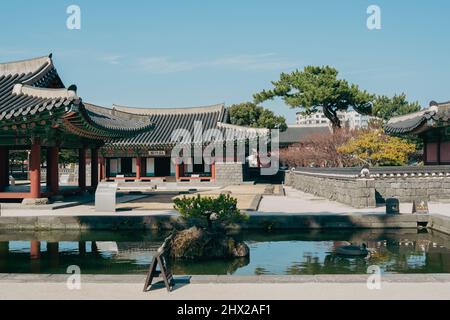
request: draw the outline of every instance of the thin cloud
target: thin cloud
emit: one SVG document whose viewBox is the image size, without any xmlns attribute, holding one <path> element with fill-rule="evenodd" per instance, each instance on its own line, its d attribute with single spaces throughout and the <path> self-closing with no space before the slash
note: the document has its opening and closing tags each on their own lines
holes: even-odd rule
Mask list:
<svg viewBox="0 0 450 320">
<path fill-rule="evenodd" d="M 290 68 L 294 67 L 296 64 L 285 60 L 272 53 L 266 53 L 268 54 L 248 55 L 241 55 L 223 58 L 211 61 L 210 66 L 236 67 L 246 70 L 274 70 Z"/>
<path fill-rule="evenodd" d="M 157 73 L 161 74 L 183 72 L 203 68 L 234 68 L 244 70 L 258 71 L 267 70 L 280 70 L 295 67 L 295 64 L 279 57 L 275 54 L 271 53 L 261 54 L 251 55 L 247 54 L 243 55 L 231 56 L 209 60 L 199 62 L 197 61 L 180 61 L 172 60 L 166 57 L 152 57 L 140 59 L 138 62 L 139 66 L 144 70 L 151 73 Z"/>
<path fill-rule="evenodd" d="M 181 61 L 172 61 L 165 57 L 150 57 L 148 58 L 143 58 L 138 61 L 139 66 L 143 68 L 146 71 L 152 73 L 158 73 L 162 74 L 169 73 L 175 73 L 179 72 L 188 71 L 196 68 L 200 65 L 189 62 Z"/>
<path fill-rule="evenodd" d="M 104 62 L 112 65 L 116 65 L 120 64 L 120 61 L 122 57 L 119 55 L 107 55 L 99 58 L 100 60 Z"/>
</svg>

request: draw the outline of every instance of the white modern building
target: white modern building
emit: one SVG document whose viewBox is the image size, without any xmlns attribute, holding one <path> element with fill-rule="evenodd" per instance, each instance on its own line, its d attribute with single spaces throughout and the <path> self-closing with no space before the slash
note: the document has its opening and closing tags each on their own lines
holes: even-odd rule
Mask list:
<svg viewBox="0 0 450 320">
<path fill-rule="evenodd" d="M 343 127 L 347 127 L 352 129 L 361 128 L 367 128 L 370 120 L 375 118 L 370 116 L 360 114 L 353 110 L 348 111 L 342 111 L 337 113 Z M 318 110 L 318 111 L 309 115 L 306 115 L 299 111 L 296 115 L 296 121 L 297 125 L 308 127 L 324 127 L 331 126 L 331 122 L 325 115 L 322 110 Z"/>
</svg>

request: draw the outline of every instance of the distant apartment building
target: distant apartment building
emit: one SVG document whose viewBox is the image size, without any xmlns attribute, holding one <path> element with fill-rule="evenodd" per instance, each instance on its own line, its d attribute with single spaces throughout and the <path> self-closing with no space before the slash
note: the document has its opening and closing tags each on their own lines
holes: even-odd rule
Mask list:
<svg viewBox="0 0 450 320">
<path fill-rule="evenodd" d="M 343 127 L 347 127 L 352 129 L 361 128 L 367 128 L 370 120 L 374 118 L 374 117 L 360 114 L 352 109 L 351 111 L 342 111 L 337 113 L 339 119 Z M 297 125 L 308 127 L 323 127 L 332 126 L 330 121 L 320 109 L 318 111 L 309 115 L 305 115 L 300 112 L 296 113 L 296 121 Z"/>
</svg>

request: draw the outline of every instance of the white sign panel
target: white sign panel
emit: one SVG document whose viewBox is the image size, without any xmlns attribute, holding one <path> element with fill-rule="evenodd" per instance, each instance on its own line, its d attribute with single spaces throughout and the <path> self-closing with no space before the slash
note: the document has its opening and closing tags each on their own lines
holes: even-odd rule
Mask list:
<svg viewBox="0 0 450 320">
<path fill-rule="evenodd" d="M 155 151 L 150 151 L 148 152 L 149 156 L 164 156 L 166 155 L 166 151 L 162 150 L 153 150 Z"/>
</svg>

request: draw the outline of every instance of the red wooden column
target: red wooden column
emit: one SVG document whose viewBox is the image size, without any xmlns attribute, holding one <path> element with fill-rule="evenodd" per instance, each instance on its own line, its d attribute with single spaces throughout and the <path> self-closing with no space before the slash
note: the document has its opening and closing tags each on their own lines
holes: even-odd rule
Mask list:
<svg viewBox="0 0 450 320">
<path fill-rule="evenodd" d="M 47 149 L 47 186 L 49 187 L 49 191 L 54 195 L 58 194 L 59 192 L 59 147 L 55 146 L 56 147 L 51 147 Z"/>
<path fill-rule="evenodd" d="M 180 179 L 181 169 L 181 164 L 178 164 L 177 162 L 176 167 L 176 180 L 178 181 Z"/>
<path fill-rule="evenodd" d="M 141 157 L 137 157 L 136 160 L 136 180 L 140 180 L 141 178 L 141 163 L 142 159 Z"/>
<path fill-rule="evenodd" d="M 211 165 L 211 178 L 214 182 L 216 178 L 216 168 L 215 161 L 213 161 Z"/>
<path fill-rule="evenodd" d="M 103 179 L 106 179 L 107 177 L 107 164 L 108 158 L 103 158 L 103 166 L 102 171 Z"/>
<path fill-rule="evenodd" d="M 92 148 L 91 151 L 91 186 L 94 190 L 95 191 L 98 185 L 99 179 L 99 152 L 98 148 Z"/>
<path fill-rule="evenodd" d="M 9 184 L 9 151 L 7 147 L 0 147 L 0 192 L 4 191 L 5 189 Z"/>
<path fill-rule="evenodd" d="M 37 199 L 41 197 L 41 173 L 40 169 L 41 159 L 41 145 L 39 139 L 33 139 L 31 148 L 30 161 L 30 198 Z"/>
<path fill-rule="evenodd" d="M 102 157 L 100 157 L 99 160 L 99 180 L 102 181 L 106 178 L 106 158 Z"/>
<path fill-rule="evenodd" d="M 79 157 L 78 161 L 79 167 L 79 174 L 78 181 L 79 187 L 81 191 L 85 191 L 86 187 L 86 147 L 83 146 L 83 147 L 79 149 Z"/>
</svg>

